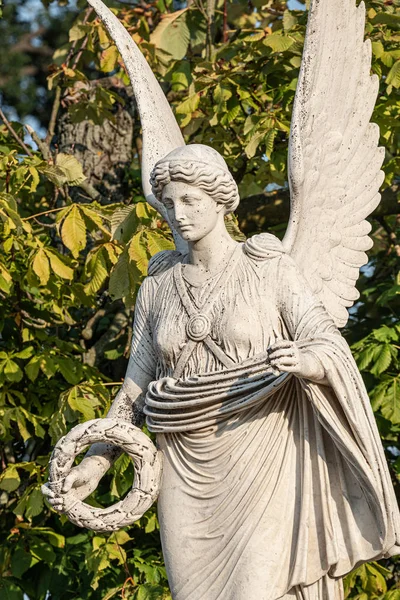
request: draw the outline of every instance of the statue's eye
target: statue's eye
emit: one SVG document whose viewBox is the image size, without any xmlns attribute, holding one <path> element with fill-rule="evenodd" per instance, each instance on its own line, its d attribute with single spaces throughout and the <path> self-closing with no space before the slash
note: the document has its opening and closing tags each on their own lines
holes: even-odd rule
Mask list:
<svg viewBox="0 0 400 600">
<path fill-rule="evenodd" d="M 169 201 L 165 202 L 164 201 L 164 205 L 168 211 L 169 210 L 170 210 L 174 208 L 174 206 L 172 202 L 167 202 Z"/>
</svg>

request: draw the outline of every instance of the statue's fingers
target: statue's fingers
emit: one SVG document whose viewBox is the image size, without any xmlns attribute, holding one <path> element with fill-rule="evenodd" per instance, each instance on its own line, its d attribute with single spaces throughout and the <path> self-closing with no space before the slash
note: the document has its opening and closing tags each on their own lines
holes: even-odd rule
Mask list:
<svg viewBox="0 0 400 600">
<path fill-rule="evenodd" d="M 280 348 L 286 348 L 293 347 L 294 343 L 293 341 L 289 340 L 278 340 L 268 348 L 268 352 L 272 352 Z"/>
<path fill-rule="evenodd" d="M 294 373 L 298 373 L 299 372 L 299 368 L 297 364 L 288 365 L 290 364 L 282 366 L 282 370 L 288 372 Z"/>
<path fill-rule="evenodd" d="M 278 359 L 284 357 L 293 357 L 295 353 L 295 350 L 292 345 L 292 347 L 282 348 L 277 349 L 270 353 L 269 356 L 270 360 Z"/>
<path fill-rule="evenodd" d="M 281 371 L 287 371 L 289 367 L 290 368 L 297 368 L 298 370 L 298 362 L 296 358 L 294 357 L 285 357 L 283 358 L 282 358 L 271 360 L 271 366 L 277 368 Z"/>
<path fill-rule="evenodd" d="M 44 496 L 49 499 L 54 497 L 55 496 L 55 492 L 49 487 L 47 483 L 41 486 L 41 491 Z"/>
</svg>

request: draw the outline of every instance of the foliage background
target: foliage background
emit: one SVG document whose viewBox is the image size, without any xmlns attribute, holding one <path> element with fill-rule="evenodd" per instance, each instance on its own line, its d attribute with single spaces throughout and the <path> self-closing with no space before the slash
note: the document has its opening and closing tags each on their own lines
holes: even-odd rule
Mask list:
<svg viewBox="0 0 400 600">
<path fill-rule="evenodd" d="M 140 195 L 140 127 L 119 53 L 85 2 L 12 0 L 4 8 L 0 27 L 3 51 L 0 56 L 1 111 L 0 140 L 0 460 L 0 598 L 19 600 L 27 594 L 31 600 L 106 600 L 110 598 L 160 599 L 170 597 L 161 553 L 155 510 L 150 511 L 132 528 L 108 536 L 75 528 L 46 505 L 40 492 L 52 446 L 68 429 L 81 421 L 105 415 L 123 377 L 128 359 L 135 297 L 151 254 L 172 246 L 169 231 Z M 303 5 L 269 0 L 173 3 L 169 0 L 109 3 L 141 47 L 171 102 L 187 141 L 210 144 L 224 155 L 239 185 L 243 199 L 236 218 L 227 223 L 234 236 L 269 230 L 282 236 L 289 213 L 286 166 L 289 125 L 307 17 Z M 373 69 L 382 80 L 374 115 L 386 153 L 382 203 L 372 216 L 374 247 L 359 282 L 360 296 L 344 334 L 351 345 L 369 391 L 397 492 L 400 472 L 399 322 L 400 260 L 398 200 L 400 51 L 400 13 L 393 0 L 367 0 L 366 36 L 373 42 Z M 360 567 L 346 579 L 346 598 L 400 599 L 399 561 L 395 559 Z M 110 504 L 127 491 L 134 475 L 128 459 L 121 457 L 90 501 L 95 505 Z M 128 135 L 118 156 L 112 156 L 112 132 L 120 127 L 122 119 Z M 101 181 L 111 169 L 118 168 L 119 175 L 104 186 Z M 88 159 L 88 147 L 96 160 Z"/>
</svg>

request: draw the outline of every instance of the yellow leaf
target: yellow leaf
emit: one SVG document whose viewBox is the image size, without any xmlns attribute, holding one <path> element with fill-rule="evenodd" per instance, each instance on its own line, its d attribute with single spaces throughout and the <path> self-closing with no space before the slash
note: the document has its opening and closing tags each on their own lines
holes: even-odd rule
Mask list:
<svg viewBox="0 0 400 600">
<path fill-rule="evenodd" d="M 62 225 L 61 232 L 62 241 L 71 252 L 75 259 L 79 256 L 79 252 L 85 248 L 86 244 L 86 228 L 85 223 L 79 208 L 77 205 L 73 205 L 65 218 Z"/>
<path fill-rule="evenodd" d="M 58 168 L 62 169 L 65 175 L 67 183 L 72 186 L 77 186 L 87 179 L 86 178 L 83 172 L 82 166 L 79 162 L 74 156 L 65 153 L 61 153 L 57 155 L 56 164 Z"/>
<path fill-rule="evenodd" d="M 157 253 L 164 250 L 173 250 L 175 246 L 171 240 L 163 234 L 156 230 L 147 230 L 148 245 L 149 251 L 152 256 Z"/>
<path fill-rule="evenodd" d="M 29 170 L 29 171 L 32 177 L 32 181 L 30 189 L 30 192 L 35 192 L 37 189 L 40 179 L 39 174 L 36 168 L 30 165 Z"/>
<path fill-rule="evenodd" d="M 145 232 L 141 231 L 133 237 L 128 247 L 128 255 L 130 260 L 134 262 L 139 271 L 144 275 L 147 273 L 148 256 L 147 253 L 147 241 L 146 237 Z"/>
<path fill-rule="evenodd" d="M 110 43 L 110 39 L 107 32 L 101 23 L 99 23 L 98 28 L 98 32 L 100 44 L 102 47 L 106 46 Z"/>
<path fill-rule="evenodd" d="M 100 248 L 91 258 L 88 264 L 88 270 L 91 278 L 89 282 L 84 289 L 87 294 L 92 294 L 98 291 L 101 287 L 106 279 L 108 275 L 107 265 L 104 254 L 104 249 Z"/>
<path fill-rule="evenodd" d="M 41 248 L 36 254 L 32 266 L 33 270 L 39 278 L 42 285 L 46 285 L 50 277 L 50 273 L 49 260 L 44 250 Z"/>
<path fill-rule="evenodd" d="M 116 67 L 119 55 L 118 49 L 115 45 L 111 45 L 111 46 L 102 52 L 100 58 L 100 67 L 102 72 L 108 73 L 113 71 Z"/>
<path fill-rule="evenodd" d="M 65 279 L 72 280 L 74 272 L 72 268 L 67 265 L 63 262 L 58 254 L 53 250 L 46 248 L 45 251 L 49 259 L 52 270 L 59 276 Z"/>
</svg>

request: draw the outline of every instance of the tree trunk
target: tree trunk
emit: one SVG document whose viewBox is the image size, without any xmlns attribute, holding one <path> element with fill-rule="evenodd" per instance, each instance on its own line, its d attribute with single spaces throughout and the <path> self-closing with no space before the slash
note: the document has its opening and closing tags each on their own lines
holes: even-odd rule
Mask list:
<svg viewBox="0 0 400 600">
<path fill-rule="evenodd" d="M 98 85 L 116 92 L 124 101 L 125 105 L 119 102 L 114 104 L 114 120 L 105 119 L 100 125 L 87 120 L 77 123 L 72 123 L 67 109 L 59 116 L 57 127 L 57 134 L 59 151 L 75 155 L 81 164 L 90 184 L 100 193 L 99 202 L 103 204 L 122 202 L 128 203 L 130 192 L 126 175 L 131 163 L 133 155 L 133 135 L 135 120 L 135 109 L 132 89 L 125 86 L 118 78 L 111 77 L 90 82 L 91 89 Z M 87 202 L 87 195 L 79 188 L 71 188 L 73 201 L 80 202 Z M 79 100 L 79 90 L 72 100 Z"/>
</svg>

